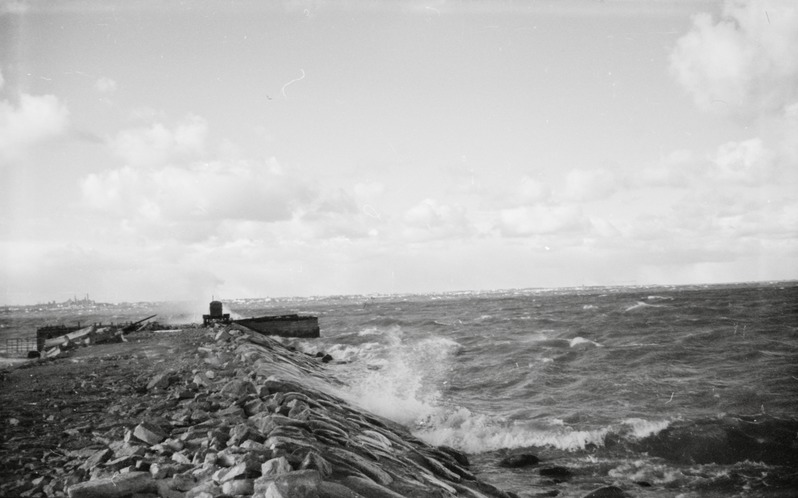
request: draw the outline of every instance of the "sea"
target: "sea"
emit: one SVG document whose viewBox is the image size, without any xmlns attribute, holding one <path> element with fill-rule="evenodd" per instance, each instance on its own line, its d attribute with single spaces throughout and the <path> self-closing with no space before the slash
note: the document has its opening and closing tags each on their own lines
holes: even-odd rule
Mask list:
<svg viewBox="0 0 798 498">
<path fill-rule="evenodd" d="M 633 497 L 798 497 L 798 281 L 704 286 L 592 287 L 401 295 L 271 298 L 225 301 L 226 311 L 238 317 L 293 313 L 319 316 L 320 339 L 282 339 L 284 343 L 308 354 L 329 353 L 330 389 L 349 402 L 407 426 L 415 436 L 433 445 L 446 445 L 467 453 L 473 470 L 480 478 L 523 497 L 542 496 L 579 497 L 604 486 L 617 486 Z M 521 468 L 506 468 L 501 461 L 511 454 L 536 454 L 539 464 Z M 179 322 L 187 317 L 162 303 L 136 312 L 160 311 L 159 319 Z M 0 322 L 8 331 L 14 325 L 4 316 Z"/>
</svg>

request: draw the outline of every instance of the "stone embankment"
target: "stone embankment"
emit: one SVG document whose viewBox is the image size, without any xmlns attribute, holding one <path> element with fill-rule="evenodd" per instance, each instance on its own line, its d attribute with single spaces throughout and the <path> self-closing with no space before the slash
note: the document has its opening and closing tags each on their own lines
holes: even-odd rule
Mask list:
<svg viewBox="0 0 798 498">
<path fill-rule="evenodd" d="M 413 437 L 405 427 L 357 408 L 332 394 L 331 380 L 321 359 L 291 350 L 271 338 L 230 326 L 210 331 L 192 330 L 170 335 L 184 346 L 170 348 L 162 333 L 159 347 L 132 353 L 117 348 L 115 356 L 94 357 L 84 352 L 80 358 L 51 360 L 3 376 L 4 391 L 9 382 L 32 382 L 25 392 L 40 395 L 40 399 L 9 400 L 5 394 L 1 400 L 4 428 L 0 496 L 94 498 L 100 497 L 175 498 L 259 497 L 264 498 L 418 498 L 437 497 L 508 498 L 515 496 L 479 480 L 469 470 L 466 455 L 447 447 L 433 447 Z M 10 391 L 24 397 L 19 383 Z M 31 373 L 40 368 L 47 376 Z"/>
</svg>

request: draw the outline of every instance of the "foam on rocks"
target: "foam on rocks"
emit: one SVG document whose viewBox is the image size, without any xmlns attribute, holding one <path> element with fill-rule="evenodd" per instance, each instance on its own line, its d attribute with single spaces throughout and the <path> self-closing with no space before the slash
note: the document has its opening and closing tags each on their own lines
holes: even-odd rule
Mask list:
<svg viewBox="0 0 798 498">
<path fill-rule="evenodd" d="M 88 434 L 88 447 L 64 454 L 60 476 L 26 488 L 27 496 L 83 498 L 208 498 L 231 497 L 277 498 L 425 498 L 429 497 L 510 498 L 515 496 L 478 479 L 469 469 L 466 456 L 451 448 L 430 446 L 413 437 L 405 427 L 353 406 L 331 394 L 325 360 L 288 349 L 277 341 L 233 325 L 205 333 L 205 341 L 192 352 L 191 365 L 170 363 L 166 372 L 142 374 L 130 396 L 107 402 L 104 410 L 111 418 L 93 420 L 80 434 Z"/>
</svg>

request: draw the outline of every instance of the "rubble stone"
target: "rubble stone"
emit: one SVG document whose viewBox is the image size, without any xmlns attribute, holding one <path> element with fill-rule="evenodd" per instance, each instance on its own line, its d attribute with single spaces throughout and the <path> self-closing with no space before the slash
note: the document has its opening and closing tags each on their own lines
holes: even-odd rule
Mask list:
<svg viewBox="0 0 798 498">
<path fill-rule="evenodd" d="M 238 479 L 235 480 L 224 482 L 222 486 L 222 492 L 227 495 L 252 495 L 254 491 L 254 479 Z"/>
<path fill-rule="evenodd" d="M 294 471 L 285 457 L 280 457 L 271 459 L 262 464 L 261 469 L 262 476 L 271 478 Z"/>
<path fill-rule="evenodd" d="M 135 429 L 133 433 L 135 437 L 151 446 L 159 443 L 165 439 L 168 435 L 165 431 L 156 425 L 146 422 L 141 422 Z"/>
<path fill-rule="evenodd" d="M 136 472 L 123 475 L 83 482 L 71 486 L 67 491 L 69 498 L 120 498 L 137 493 L 142 493 L 156 490 L 157 486 L 148 472 Z"/>
<path fill-rule="evenodd" d="M 147 385 L 147 391 L 151 391 L 155 389 L 166 389 L 172 383 L 173 379 L 173 373 L 170 371 L 166 371 L 158 374 L 153 377 Z"/>
<path fill-rule="evenodd" d="M 405 427 L 356 408 L 329 393 L 302 383 L 304 374 L 324 377 L 326 367 L 319 360 L 289 349 L 271 338 L 236 332 L 215 343 L 215 332 L 188 331 L 183 335 L 81 349 L 68 354 L 84 354 L 85 364 L 47 360 L 61 371 L 73 372 L 60 380 L 59 390 L 43 390 L 51 401 L 32 419 L 0 392 L 4 404 L 14 406 L 5 419 L 16 419 L 16 425 L 7 424 L 10 457 L 0 460 L 0 468 L 13 465 L 14 480 L 0 483 L 0 496 L 62 497 L 66 495 L 82 497 L 191 498 L 252 497 L 265 498 L 327 498 L 466 497 L 505 498 L 510 495 L 478 480 L 469 470 L 466 457 L 452 448 L 433 448 L 412 437 Z M 108 346 L 139 349 L 129 352 L 120 349 L 106 365 L 87 352 Z M 36 445 L 62 448 L 61 453 L 28 451 Z M 163 351 L 165 362 L 159 363 L 151 359 L 152 351 Z M 162 341 L 157 348 L 147 341 Z"/>
</svg>

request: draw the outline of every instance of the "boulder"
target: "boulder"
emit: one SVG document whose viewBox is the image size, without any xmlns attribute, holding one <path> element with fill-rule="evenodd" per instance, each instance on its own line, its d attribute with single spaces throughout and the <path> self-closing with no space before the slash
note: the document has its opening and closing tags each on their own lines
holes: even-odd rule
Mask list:
<svg viewBox="0 0 798 498">
<path fill-rule="evenodd" d="M 166 371 L 156 375 L 152 377 L 146 388 L 148 392 L 155 389 L 167 389 L 174 379 L 174 373 L 170 371 Z"/>
<path fill-rule="evenodd" d="M 584 498 L 630 498 L 630 495 L 617 486 L 605 486 L 597 489 L 584 496 Z"/>
<path fill-rule="evenodd" d="M 254 483 L 253 479 L 237 479 L 230 481 L 224 482 L 222 486 L 222 492 L 226 495 L 252 495 L 254 492 Z"/>
<path fill-rule="evenodd" d="M 147 422 L 143 422 L 134 428 L 133 436 L 151 446 L 155 445 L 167 438 L 168 434 L 159 426 Z"/>
<path fill-rule="evenodd" d="M 269 490 L 273 488 L 278 492 L 280 496 L 287 498 L 319 498 L 319 486 L 321 485 L 322 479 L 318 472 L 314 470 L 300 470 L 278 476 L 267 490 L 266 496 L 269 497 Z"/>
<path fill-rule="evenodd" d="M 97 479 L 79 483 L 69 487 L 67 491 L 69 498 L 120 498 L 137 493 L 144 493 L 156 491 L 157 487 L 149 472 L 129 472 L 131 473 L 117 475 L 113 477 Z"/>
<path fill-rule="evenodd" d="M 393 491 L 386 487 L 380 485 L 370 479 L 353 476 L 347 476 L 340 482 L 345 486 L 362 496 L 370 498 L 404 498 L 403 496 Z"/>
<path fill-rule="evenodd" d="M 281 457 L 269 460 L 262 464 L 261 469 L 262 476 L 272 478 L 294 471 L 286 458 L 281 456 Z"/>
<path fill-rule="evenodd" d="M 241 379 L 231 379 L 221 390 L 221 394 L 236 398 L 249 394 L 255 394 L 256 392 L 255 386 L 250 381 Z"/>
<path fill-rule="evenodd" d="M 80 467 L 86 470 L 90 470 L 95 467 L 109 460 L 113 454 L 111 450 L 107 448 L 94 452 L 89 458 L 88 457 Z"/>
<path fill-rule="evenodd" d="M 319 487 L 319 494 L 320 498 L 367 498 L 362 495 L 354 491 L 345 485 L 328 481 L 323 481 Z"/>
</svg>

